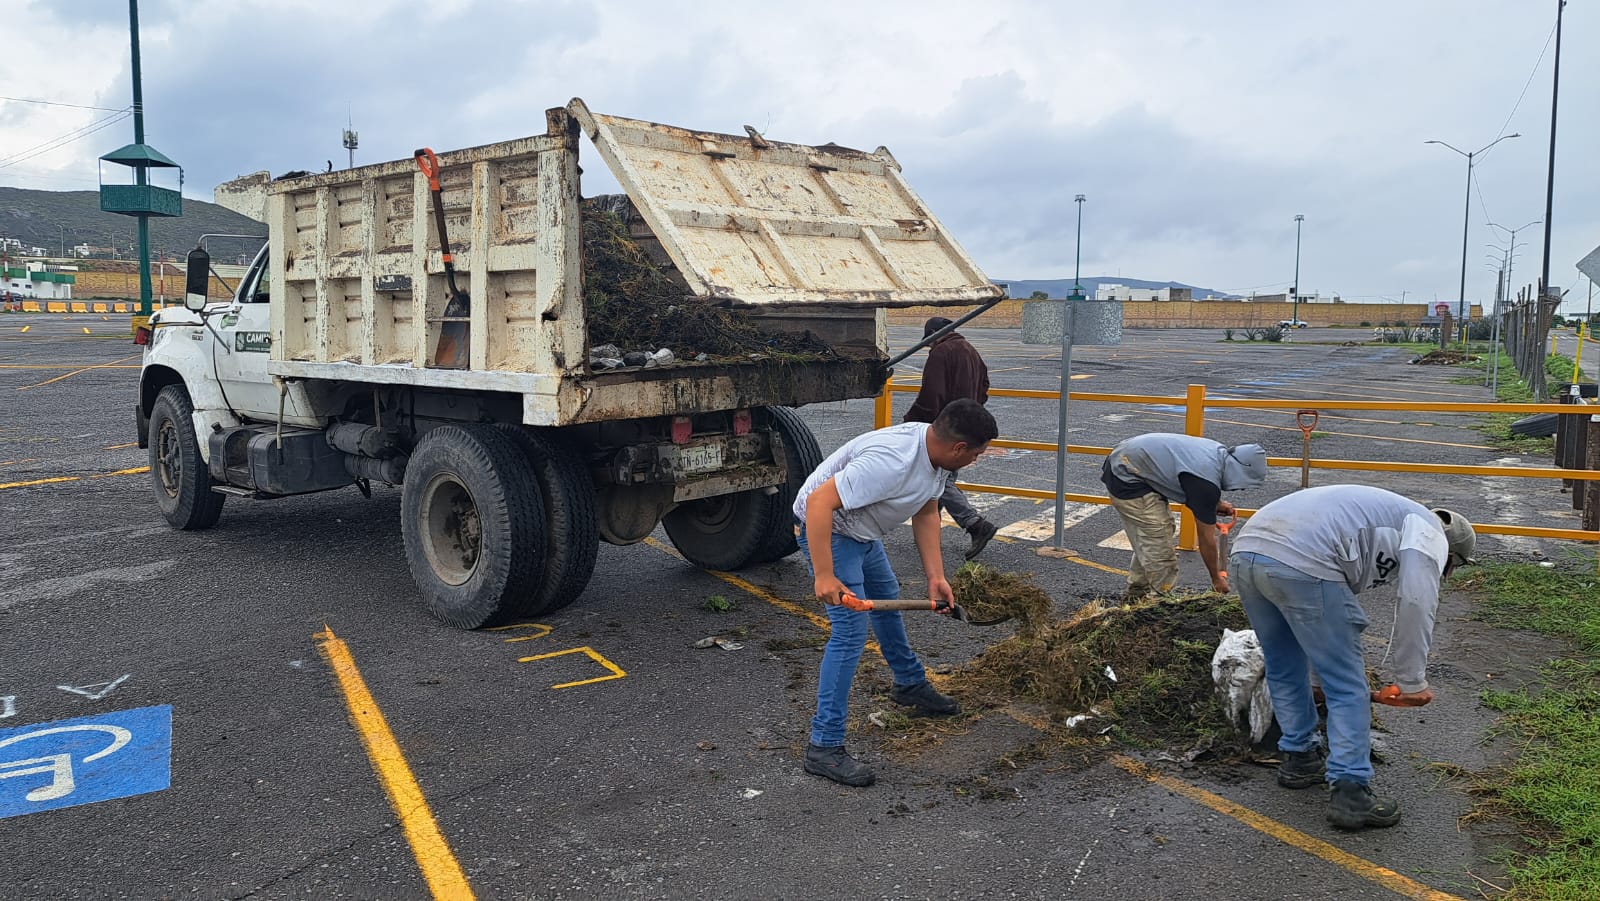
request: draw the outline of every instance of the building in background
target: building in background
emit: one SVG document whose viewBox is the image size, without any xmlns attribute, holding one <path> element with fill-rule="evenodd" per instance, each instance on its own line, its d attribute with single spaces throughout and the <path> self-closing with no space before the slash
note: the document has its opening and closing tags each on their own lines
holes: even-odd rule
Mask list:
<svg viewBox="0 0 1600 901">
<path fill-rule="evenodd" d="M 8 266 L 0 274 L 0 288 L 13 299 L 71 300 L 76 277 L 73 273 L 48 271 L 42 263 L 33 262 L 24 267 Z"/>
<path fill-rule="evenodd" d="M 1095 301 L 1116 301 L 1131 302 L 1135 301 L 1180 302 L 1192 300 L 1192 290 L 1188 288 L 1165 287 L 1161 288 L 1138 288 L 1117 283 L 1100 283 L 1095 290 Z"/>
</svg>

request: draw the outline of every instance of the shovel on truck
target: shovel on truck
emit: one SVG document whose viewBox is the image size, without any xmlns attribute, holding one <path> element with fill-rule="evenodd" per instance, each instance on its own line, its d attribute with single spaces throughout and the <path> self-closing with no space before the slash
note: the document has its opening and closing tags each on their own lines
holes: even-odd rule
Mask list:
<svg viewBox="0 0 1600 901">
<path fill-rule="evenodd" d="M 436 368 L 470 369 L 470 299 L 468 294 L 457 287 L 453 257 L 448 237 L 439 176 L 439 161 L 434 151 L 425 147 L 413 152 L 420 169 L 428 180 L 449 296 L 443 315 L 437 321 L 441 322 L 440 338 L 434 356 L 433 363 Z"/>
</svg>

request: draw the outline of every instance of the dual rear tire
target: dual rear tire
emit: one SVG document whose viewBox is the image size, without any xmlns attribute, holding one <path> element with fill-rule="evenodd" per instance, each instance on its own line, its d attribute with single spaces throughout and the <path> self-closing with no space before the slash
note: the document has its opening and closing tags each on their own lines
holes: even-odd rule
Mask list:
<svg viewBox="0 0 1600 901">
<path fill-rule="evenodd" d="M 402 526 L 408 563 L 427 610 L 444 623 L 466 629 L 497 625 L 519 617 L 540 615 L 568 605 L 581 594 L 592 573 L 598 544 L 592 484 L 578 454 L 554 439 L 519 427 L 476 424 L 440 426 L 425 434 L 410 457 L 402 493 Z"/>
</svg>

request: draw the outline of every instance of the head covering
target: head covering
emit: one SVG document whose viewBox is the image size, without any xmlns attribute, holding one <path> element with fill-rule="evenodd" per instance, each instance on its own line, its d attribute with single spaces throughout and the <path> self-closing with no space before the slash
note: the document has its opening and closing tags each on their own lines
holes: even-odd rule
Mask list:
<svg viewBox="0 0 1600 901">
<path fill-rule="evenodd" d="M 924 328 L 924 338 L 930 336 L 941 329 L 952 324 L 952 320 L 942 317 L 932 317 L 926 321 Z"/>
<path fill-rule="evenodd" d="M 1259 487 L 1265 482 L 1267 475 L 1267 459 L 1265 450 L 1258 444 L 1249 443 L 1225 448 L 1221 489 L 1230 490 Z"/>
<path fill-rule="evenodd" d="M 1466 518 L 1455 512 L 1444 508 L 1437 508 L 1432 511 L 1442 522 L 1448 546 L 1450 561 L 1458 566 L 1473 562 L 1469 557 L 1475 548 L 1476 536 L 1473 526 Z"/>
</svg>

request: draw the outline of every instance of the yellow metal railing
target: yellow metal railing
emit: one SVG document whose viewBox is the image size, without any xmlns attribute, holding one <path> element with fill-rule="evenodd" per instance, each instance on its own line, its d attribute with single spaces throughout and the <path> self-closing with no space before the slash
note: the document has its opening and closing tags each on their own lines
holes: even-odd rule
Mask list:
<svg viewBox="0 0 1600 901">
<path fill-rule="evenodd" d="M 1071 391 L 1070 401 L 1174 406 L 1184 408 L 1185 434 L 1203 436 L 1206 408 L 1225 408 L 1272 410 L 1364 410 L 1437 413 L 1482 413 L 1594 415 L 1594 405 L 1542 403 L 1518 404 L 1475 402 L 1418 403 L 1398 401 L 1236 399 L 1208 398 L 1206 385 L 1189 385 L 1184 396 L 1138 395 Z M 1309 464 L 1311 469 L 1425 473 L 1423 474 L 1579 480 L 1600 480 L 1600 470 L 1437 464 L 1394 461 L 1347 460 L 1311 458 Z M 1477 533 L 1594 542 L 1600 542 L 1600 531 L 1474 522 Z M 874 428 L 892 425 L 892 393 L 917 393 L 919 385 L 897 384 L 891 379 L 874 402 Z M 961 482 L 957 485 L 964 491 L 997 494 L 1039 500 L 1055 500 L 1055 491 Z M 1171 505 L 1181 516 L 1179 547 L 1188 551 L 1196 548 L 1195 521 L 1186 507 Z M 990 389 L 989 397 L 1059 400 L 1059 391 L 1023 389 Z M 1057 453 L 1057 443 L 1001 438 L 991 443 L 995 447 Z M 1068 444 L 1067 452 L 1095 456 L 1106 456 L 1111 448 Z M 1108 496 L 1067 493 L 1064 500 L 1082 503 L 1110 504 Z M 1268 457 L 1268 466 L 1301 467 L 1300 458 Z M 1246 517 L 1255 511 L 1241 508 L 1239 514 Z"/>
</svg>

